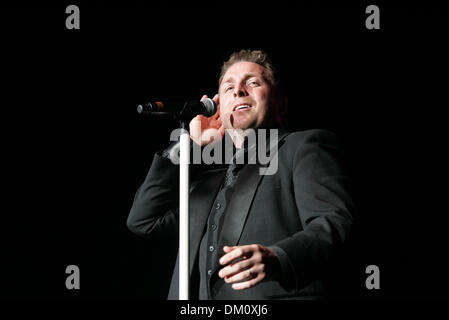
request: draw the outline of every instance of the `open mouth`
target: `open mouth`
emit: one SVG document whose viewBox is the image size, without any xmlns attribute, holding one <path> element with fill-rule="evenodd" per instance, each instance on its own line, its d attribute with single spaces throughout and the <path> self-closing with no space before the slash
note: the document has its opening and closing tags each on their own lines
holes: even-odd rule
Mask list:
<svg viewBox="0 0 449 320">
<path fill-rule="evenodd" d="M 233 110 L 234 111 L 242 110 L 247 109 L 252 107 L 248 104 L 238 104 L 240 105 L 236 105 Z"/>
</svg>

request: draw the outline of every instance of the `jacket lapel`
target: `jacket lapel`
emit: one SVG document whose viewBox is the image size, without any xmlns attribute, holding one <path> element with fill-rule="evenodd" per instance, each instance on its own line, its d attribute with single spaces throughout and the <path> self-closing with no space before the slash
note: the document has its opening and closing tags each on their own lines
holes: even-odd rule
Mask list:
<svg viewBox="0 0 449 320">
<path fill-rule="evenodd" d="M 223 225 L 224 226 L 218 243 L 220 247 L 219 246 L 220 251 L 224 245 L 230 246 L 234 246 L 238 244 L 249 212 L 259 185 L 263 176 L 260 172 L 260 169 L 265 167 L 258 163 L 256 164 L 247 164 L 241 171 L 235 184 L 233 194 L 227 210 Z M 270 159 L 274 156 L 281 144 L 283 139 L 288 135 L 288 132 L 282 131 L 276 140 L 270 147 Z M 218 260 L 220 257 L 217 256 L 214 262 L 215 272 L 219 266 Z"/>
<path fill-rule="evenodd" d="M 232 246 L 236 245 L 239 240 L 256 191 L 259 183 L 262 177 L 259 173 L 259 164 L 247 164 L 241 171 L 235 184 L 232 198 L 229 204 L 223 224 L 224 228 L 222 230 L 221 236 L 219 241 L 220 249 L 225 245 Z"/>
</svg>

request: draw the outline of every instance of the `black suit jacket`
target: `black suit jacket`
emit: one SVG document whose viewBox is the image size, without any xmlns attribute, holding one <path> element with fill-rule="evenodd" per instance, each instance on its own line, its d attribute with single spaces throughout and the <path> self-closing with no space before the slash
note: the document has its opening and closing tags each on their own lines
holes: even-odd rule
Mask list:
<svg viewBox="0 0 449 320">
<path fill-rule="evenodd" d="M 281 134 L 278 149 L 278 171 L 273 175 L 259 175 L 260 164 L 246 165 L 241 171 L 234 187 L 233 196 L 224 221 L 218 247 L 251 244 L 260 244 L 272 248 L 278 256 L 282 271 L 280 279 L 261 283 L 247 290 L 236 291 L 216 275 L 221 267 L 216 260 L 209 284 L 214 299 L 259 299 L 320 298 L 325 295 L 325 286 L 323 282 L 326 272 L 345 243 L 352 225 L 352 201 L 348 191 L 348 179 L 341 167 L 341 152 L 335 135 L 325 130 L 310 130 L 299 132 Z M 127 222 L 128 229 L 144 237 L 157 232 L 178 232 L 178 192 L 179 168 L 166 159 L 156 154 L 146 180 L 138 190 Z M 224 177 L 225 169 L 203 171 L 191 184 L 190 207 L 190 268 L 191 272 L 198 255 L 199 246 L 211 207 Z M 168 299 L 178 299 L 178 264 L 177 260 L 170 287 Z"/>
</svg>

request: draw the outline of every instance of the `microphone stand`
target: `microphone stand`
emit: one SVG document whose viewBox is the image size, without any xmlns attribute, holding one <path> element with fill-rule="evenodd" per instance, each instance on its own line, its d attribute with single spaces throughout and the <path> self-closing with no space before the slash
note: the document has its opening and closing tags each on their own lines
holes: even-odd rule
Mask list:
<svg viewBox="0 0 449 320">
<path fill-rule="evenodd" d="M 181 130 L 180 141 L 180 147 L 179 168 L 180 172 L 179 189 L 179 255 L 178 259 L 179 265 L 179 300 L 189 300 L 189 285 L 190 273 L 189 266 L 190 256 L 189 239 L 190 235 L 189 228 L 189 184 L 190 143 L 189 122 L 200 112 L 197 103 L 192 110 L 192 105 L 186 102 L 179 113 L 175 117 L 180 123 Z M 138 113 L 149 113 L 162 116 L 171 115 L 169 112 L 156 112 L 151 109 L 146 111 L 144 105 L 139 105 L 137 109 Z"/>
<path fill-rule="evenodd" d="M 189 300 L 189 260 L 190 256 L 189 247 L 189 239 L 190 235 L 189 228 L 189 173 L 190 151 L 190 137 L 188 129 L 189 123 L 186 119 L 180 121 L 182 131 L 180 138 L 180 155 L 179 168 L 180 172 L 179 197 L 179 300 Z"/>
<path fill-rule="evenodd" d="M 179 163 L 180 169 L 179 202 L 179 287 L 179 300 L 189 300 L 190 281 L 190 272 L 189 267 L 190 255 L 189 240 L 190 236 L 189 223 L 189 213 L 190 179 L 189 175 L 190 153 L 190 141 L 189 126 L 190 122 L 199 112 L 199 110 L 189 108 L 189 103 L 186 102 L 177 117 L 179 120 L 181 129 L 180 142 L 180 154 Z"/>
</svg>

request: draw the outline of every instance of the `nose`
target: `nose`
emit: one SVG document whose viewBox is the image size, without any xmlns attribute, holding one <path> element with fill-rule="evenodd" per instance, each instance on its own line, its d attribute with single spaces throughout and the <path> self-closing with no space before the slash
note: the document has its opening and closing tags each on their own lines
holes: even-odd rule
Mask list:
<svg viewBox="0 0 449 320">
<path fill-rule="evenodd" d="M 239 84 L 237 84 L 236 86 L 235 84 L 234 93 L 233 92 L 234 96 L 235 97 L 242 97 L 247 95 L 247 93 L 243 85 Z"/>
</svg>

